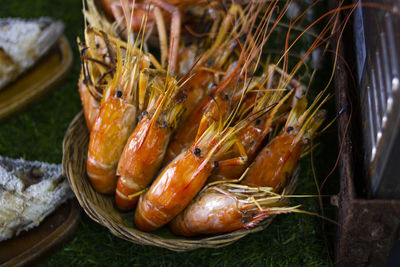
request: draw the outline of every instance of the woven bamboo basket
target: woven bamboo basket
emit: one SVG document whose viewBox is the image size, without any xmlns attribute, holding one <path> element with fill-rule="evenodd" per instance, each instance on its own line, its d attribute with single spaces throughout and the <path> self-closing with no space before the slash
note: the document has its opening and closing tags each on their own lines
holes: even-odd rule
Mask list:
<svg viewBox="0 0 400 267">
<path fill-rule="evenodd" d="M 251 233 L 259 232 L 264 229 L 270 224 L 274 217 L 273 215 L 264 220 L 255 227 L 250 229 L 244 229 L 225 234 L 195 238 L 188 238 L 175 236 L 165 227 L 158 231 L 154 232 L 145 232 L 136 228 L 133 222 L 134 212 L 122 212 L 118 211 L 114 204 L 114 197 L 100 194 L 93 189 L 86 174 L 86 163 L 89 138 L 89 133 L 85 123 L 83 112 L 80 112 L 73 120 L 68 128 L 63 141 L 63 158 L 62 163 L 63 173 L 67 178 L 80 204 L 89 217 L 109 229 L 111 233 L 118 237 L 138 244 L 151 245 L 166 248 L 175 251 L 187 251 L 199 248 L 216 248 L 226 246 Z M 292 181 L 286 188 L 288 193 L 292 194 L 296 186 L 297 177 L 299 172 L 297 167 L 291 180 Z"/>
</svg>

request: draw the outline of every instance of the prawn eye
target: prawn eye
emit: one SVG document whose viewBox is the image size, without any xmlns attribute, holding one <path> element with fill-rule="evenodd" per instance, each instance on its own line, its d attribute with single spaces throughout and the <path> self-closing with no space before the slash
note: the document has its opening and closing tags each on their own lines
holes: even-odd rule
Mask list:
<svg viewBox="0 0 400 267">
<path fill-rule="evenodd" d="M 229 100 L 229 98 L 228 94 L 225 94 L 224 96 L 224 100 L 227 100 L 225 101 Z"/>
<path fill-rule="evenodd" d="M 255 122 L 256 125 L 259 125 L 261 122 L 260 118 L 259 120 L 258 118 Z"/>
<path fill-rule="evenodd" d="M 219 162 L 218 161 L 214 161 L 214 168 L 217 168 L 219 166 Z"/>
<path fill-rule="evenodd" d="M 243 222 L 241 223 L 247 223 L 248 222 L 248 218 L 246 217 L 242 217 L 241 221 Z"/>
<path fill-rule="evenodd" d="M 144 116 L 148 114 L 148 112 L 147 111 L 143 111 L 141 115 Z"/>
<path fill-rule="evenodd" d="M 122 91 L 117 91 L 117 97 L 120 98 L 121 98 L 123 94 Z"/>
<path fill-rule="evenodd" d="M 194 151 L 194 154 L 197 156 L 199 156 L 201 152 L 202 151 L 198 148 L 197 147 Z"/>
<path fill-rule="evenodd" d="M 294 128 L 290 126 L 287 128 L 287 133 L 289 133 L 294 130 Z"/>
</svg>

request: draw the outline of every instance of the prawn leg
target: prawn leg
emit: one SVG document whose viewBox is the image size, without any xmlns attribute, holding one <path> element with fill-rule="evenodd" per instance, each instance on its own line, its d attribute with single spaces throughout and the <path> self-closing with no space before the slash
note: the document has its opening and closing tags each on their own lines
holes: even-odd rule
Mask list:
<svg viewBox="0 0 400 267">
<path fill-rule="evenodd" d="M 167 42 L 165 25 L 160 9 L 156 9 L 159 7 L 171 14 L 170 42 L 169 51 L 169 74 L 174 75 L 176 69 L 178 58 L 179 46 L 182 20 L 180 12 L 178 8 L 162 0 L 153 0 L 154 5 L 158 6 L 154 10 L 155 19 L 159 35 L 160 46 L 162 59 L 162 67 L 166 59 L 166 54 L 168 49 Z"/>
<path fill-rule="evenodd" d="M 155 19 L 159 36 L 160 47 L 161 53 L 161 64 L 164 68 L 167 60 L 168 51 L 167 36 L 165 24 L 163 17 L 163 16 L 159 7 L 155 7 L 154 10 Z"/>
<path fill-rule="evenodd" d="M 240 140 L 236 140 L 235 144 L 239 150 L 240 156 L 238 157 L 233 158 L 219 161 L 214 161 L 214 167 L 216 168 L 220 167 L 235 166 L 242 165 L 246 164 L 248 160 L 248 155 L 247 157 L 246 151 L 241 141 Z M 219 153 L 223 154 L 220 152 L 219 152 Z M 218 158 L 218 153 L 217 156 Z"/>
</svg>

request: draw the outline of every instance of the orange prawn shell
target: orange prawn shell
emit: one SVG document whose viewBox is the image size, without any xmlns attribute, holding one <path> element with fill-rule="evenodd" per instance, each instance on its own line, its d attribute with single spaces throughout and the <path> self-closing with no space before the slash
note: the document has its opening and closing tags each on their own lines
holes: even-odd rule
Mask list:
<svg viewBox="0 0 400 267">
<path fill-rule="evenodd" d="M 213 101 L 208 96 L 208 91 L 206 88 L 212 77 L 210 72 L 199 70 L 196 73 L 184 86 L 187 96 L 184 105 L 185 111 L 182 117 L 182 123 L 169 145 L 162 165 L 164 165 L 171 161 L 188 147 L 194 140 L 197 132 L 198 126 L 205 111 L 209 105 L 210 101 Z"/>
<path fill-rule="evenodd" d="M 118 180 L 117 187 L 116 200 L 117 206 L 121 209 L 130 209 L 134 207 L 139 197 L 130 200 L 120 196 L 119 197 L 119 192 L 126 196 L 136 193 L 146 187 L 153 179 L 162 161 L 168 142 L 170 131 L 165 127 L 160 127 L 155 123 L 152 122 L 149 116 L 145 116 L 138 124 L 126 143 L 118 165 L 117 175 L 121 177 Z M 135 184 L 136 189 L 130 188 L 125 184 L 124 180 L 129 180 L 128 184 Z"/>
<path fill-rule="evenodd" d="M 245 164 L 241 165 L 233 166 L 227 166 L 219 167 L 214 170 L 213 175 L 209 178 L 209 182 L 221 180 L 238 179 L 243 173 L 249 165 L 252 162 L 260 141 L 256 138 L 261 134 L 262 130 L 252 124 L 251 124 L 239 132 L 238 136 L 239 142 L 241 142 L 246 152 L 248 159 Z M 222 159 L 222 160 L 234 157 L 234 155 L 226 154 Z M 238 155 L 240 153 L 237 151 L 234 152 Z"/>
<path fill-rule="evenodd" d="M 219 119 L 220 111 L 221 109 L 222 116 L 228 108 L 229 104 L 229 100 L 225 100 L 218 97 L 216 99 L 217 105 L 210 97 L 204 99 L 202 103 L 197 108 L 192 111 L 187 120 L 183 122 L 179 130 L 175 135 L 173 140 L 169 144 L 166 155 L 164 159 L 164 164 L 169 162 L 187 148 L 195 139 L 198 129 L 199 125 L 204 113 L 207 113 L 208 117 L 212 118 L 215 122 Z M 184 105 L 187 106 L 187 104 Z"/>
<path fill-rule="evenodd" d="M 169 225 L 171 230 L 174 234 L 188 236 L 193 236 L 201 234 L 212 234 L 226 232 L 231 232 L 243 228 L 243 213 L 240 211 L 238 202 L 232 197 L 216 192 L 208 192 L 206 191 L 193 201 L 185 210 L 172 220 Z"/>
<path fill-rule="evenodd" d="M 83 81 L 83 76 L 82 74 L 78 84 L 79 92 L 83 109 L 86 123 L 87 126 L 89 131 L 90 132 L 97 116 L 99 112 L 100 107 L 100 103 L 93 97 L 86 86 Z"/>
<path fill-rule="evenodd" d="M 135 213 L 135 223 L 137 227 L 145 231 L 152 231 L 166 224 L 184 209 L 195 196 L 200 191 L 211 172 L 212 168 L 208 162 L 205 166 L 201 167 L 202 158 L 194 155 L 190 150 L 187 150 L 181 154 L 165 168 L 154 182 L 147 193 L 140 198 L 138 206 Z"/>
<path fill-rule="evenodd" d="M 170 143 L 167 149 L 167 152 L 164 159 L 164 164 L 166 164 L 172 160 L 186 149 L 188 145 L 190 145 L 194 140 L 196 136 L 198 125 L 200 122 L 202 114 L 201 109 L 199 110 L 195 110 L 183 124 L 180 128 L 176 133 L 173 140 Z"/>
<path fill-rule="evenodd" d="M 287 180 L 291 175 L 299 160 L 304 147 L 301 141 L 296 141 L 296 137 L 286 133 L 284 133 L 275 138 L 266 146 L 262 149 L 255 159 L 242 183 L 243 184 L 255 187 L 262 186 L 272 187 L 276 191 L 278 191 L 286 184 Z"/>
<path fill-rule="evenodd" d="M 116 170 L 118 162 L 126 141 L 133 127 L 131 121 L 135 121 L 135 108 L 131 105 L 118 98 L 112 97 L 101 106 L 101 107 L 90 135 L 87 165 L 87 172 L 91 183 L 97 192 L 108 194 L 114 194 L 116 186 Z"/>
</svg>

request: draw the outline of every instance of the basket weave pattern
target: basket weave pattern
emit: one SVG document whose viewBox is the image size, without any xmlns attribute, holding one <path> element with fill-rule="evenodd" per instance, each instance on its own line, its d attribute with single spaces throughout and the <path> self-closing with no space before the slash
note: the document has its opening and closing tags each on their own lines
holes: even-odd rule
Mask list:
<svg viewBox="0 0 400 267">
<path fill-rule="evenodd" d="M 63 173 L 67 178 L 71 187 L 84 211 L 94 220 L 109 229 L 112 234 L 124 239 L 138 244 L 151 245 L 165 248 L 176 251 L 187 251 L 199 248 L 214 248 L 226 246 L 245 236 L 250 233 L 258 232 L 266 228 L 273 221 L 274 216 L 269 217 L 253 228 L 240 230 L 230 233 L 200 238 L 188 238 L 175 236 L 167 237 L 139 230 L 133 224 L 133 213 L 120 212 L 115 208 L 113 196 L 107 196 L 97 193 L 92 187 L 86 173 L 86 165 L 89 137 L 89 133 L 86 126 L 83 112 L 80 112 L 69 125 L 63 141 L 63 157 L 62 161 Z M 287 193 L 293 193 L 295 186 L 291 186 L 292 188 Z M 293 176 L 297 177 L 297 173 Z"/>
</svg>

